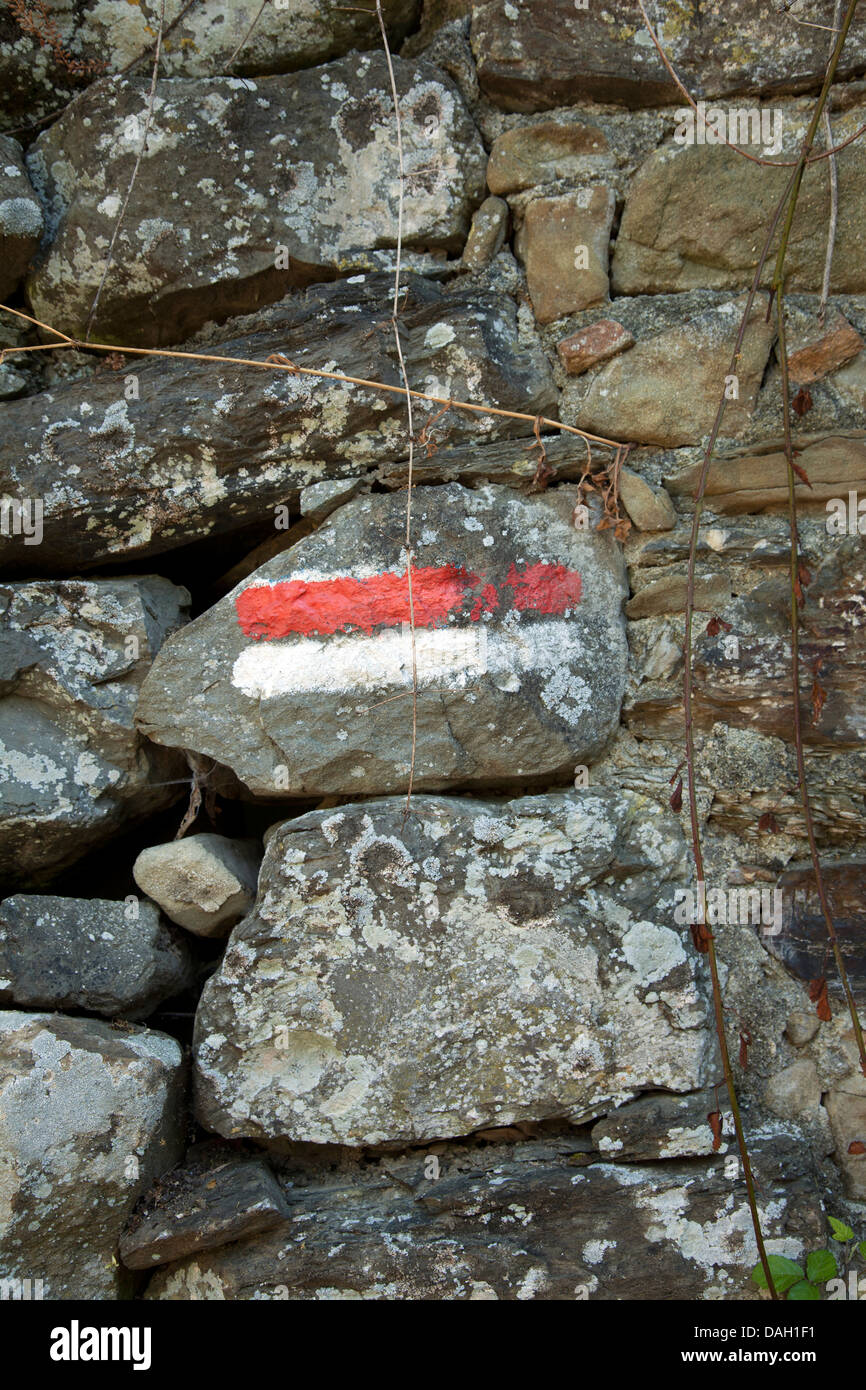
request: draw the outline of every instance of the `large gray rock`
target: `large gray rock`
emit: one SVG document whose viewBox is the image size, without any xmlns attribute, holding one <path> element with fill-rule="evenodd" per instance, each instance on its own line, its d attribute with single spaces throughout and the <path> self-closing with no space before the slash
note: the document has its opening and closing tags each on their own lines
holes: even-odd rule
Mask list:
<svg viewBox="0 0 866 1390">
<path fill-rule="evenodd" d="M 456 484 L 417 492 L 414 499 L 413 562 L 418 681 L 416 785 L 419 789 L 565 779 L 600 752 L 618 722 L 625 675 L 626 649 L 621 608 L 625 590 L 621 554 L 608 533 L 576 529 L 571 521 L 578 490 L 568 485 L 534 497 L 491 486 L 472 492 Z M 368 794 L 402 790 L 409 774 L 412 741 L 411 642 L 405 562 L 405 497 L 394 494 L 361 497 L 334 513 L 319 531 L 267 563 L 168 644 L 142 691 L 137 717 L 141 730 L 158 743 L 209 755 L 230 768 L 257 795 Z"/>
<path fill-rule="evenodd" d="M 148 147 L 127 207 L 91 336 L 121 343 L 175 344 L 208 320 L 218 321 L 280 298 L 288 289 L 371 265 L 371 253 L 396 244 L 399 175 L 392 96 L 385 55 L 353 55 L 317 70 L 258 79 L 166 80 L 158 83 Z M 83 337 L 114 227 L 142 140 L 150 81 L 144 76 L 95 86 L 36 141 L 27 156 L 31 176 L 45 205 L 51 243 L 46 258 L 29 279 L 28 288 L 36 317 Z M 407 189 L 403 224 L 404 246 L 442 254 L 462 251 L 473 209 L 483 197 L 487 153 L 457 90 L 436 68 L 395 59 Z"/>
<path fill-rule="evenodd" d="M 482 91 L 504 110 L 531 111 L 596 101 L 639 106 L 684 102 L 662 63 L 635 5 L 576 4 L 574 0 L 484 0 L 472 7 L 471 39 Z M 683 82 L 695 97 L 810 90 L 816 86 L 827 60 L 829 36 L 824 28 L 797 23 L 772 0 L 727 0 L 724 5 L 683 5 L 680 0 L 662 0 L 647 9 Z M 860 72 L 866 57 L 866 15 L 856 13 L 838 70 L 840 75 Z M 832 6 L 821 10 L 823 24 L 832 24 Z M 800 18 L 815 19 L 815 13 L 798 6 Z"/>
<path fill-rule="evenodd" d="M 0 779 L 4 784 L 0 809 L 0 879 L 11 881 L 53 874 L 133 820 L 170 804 L 180 790 L 170 782 L 188 772 L 184 762 L 147 745 L 134 728 L 133 718 L 143 677 L 166 634 L 181 625 L 188 594 L 164 579 L 152 576 L 94 581 L 23 582 L 0 586 Z"/>
<path fill-rule="evenodd" d="M 43 229 L 42 209 L 28 178 L 20 146 L 12 138 L 0 136 L 0 300 L 4 301 L 15 290 L 39 244 Z"/>
<path fill-rule="evenodd" d="M 255 897 L 261 852 L 258 842 L 251 840 L 233 840 L 220 835 L 204 833 L 146 848 L 138 856 L 132 869 L 137 885 L 159 905 L 171 920 L 194 934 L 207 937 L 222 936 L 252 907 Z"/>
<path fill-rule="evenodd" d="M 0 440 L 0 492 L 43 500 L 43 538 L 38 552 L 40 572 L 68 574 L 70 567 L 130 561 L 266 519 L 277 505 L 296 503 L 301 490 L 324 479 L 358 478 L 406 456 L 405 401 L 399 394 L 363 391 L 343 384 L 212 362 L 127 360 L 123 372 L 72 382 L 4 407 L 4 426 Z M 401 321 L 407 371 L 418 390 L 534 414 L 556 414 L 556 394 L 548 363 L 535 343 L 521 339 L 514 303 L 502 293 L 444 294 L 437 286 L 413 275 L 406 292 Z M 233 327 L 231 340 L 205 339 L 200 351 L 262 361 L 275 352 L 299 364 L 398 385 L 400 378 L 387 316 L 394 282 L 383 274 L 313 288 Z M 531 431 L 528 424 L 454 412 L 437 427 L 456 441 L 482 442 Z M 33 547 L 0 533 L 0 557 L 8 573 L 33 568 Z M 415 420 L 420 427 L 426 414 L 419 406 Z"/>
<path fill-rule="evenodd" d="M 102 1021 L 16 1012 L 0 1013 L 0 1270 L 5 1278 L 40 1279 L 45 1299 L 114 1299 L 129 1295 L 129 1280 L 118 1265 L 115 1250 L 126 1220 L 137 1198 L 178 1159 L 183 1141 L 182 1113 L 183 1081 L 182 1049 L 172 1037 L 142 1029 L 119 1032 Z"/>
<path fill-rule="evenodd" d="M 199 0 L 187 7 L 179 0 L 168 0 L 165 11 L 166 27 L 186 8 L 182 20 L 165 35 L 161 50 L 160 70 L 163 75 L 209 77 L 219 73 L 285 72 L 324 63 L 352 49 L 378 48 L 382 42 L 374 8 L 320 4 L 318 0 L 279 0 L 263 5 L 260 0 Z M 4 15 L 0 43 L 0 108 L 5 124 L 20 125 L 22 109 L 30 119 L 56 112 L 81 84 L 103 73 L 117 73 L 152 48 L 155 32 L 153 11 L 148 6 L 91 0 L 69 0 L 61 6 L 49 5 L 51 19 L 66 58 Z M 420 0 L 382 0 L 382 8 L 393 49 L 416 20 Z M 153 59 L 149 54 L 136 70 L 147 73 Z M 79 74 L 74 65 L 85 65 Z"/>
<path fill-rule="evenodd" d="M 235 929 L 219 971 L 207 982 L 197 1014 L 195 1039 L 197 1114 L 201 1124 L 224 1135 L 355 1145 L 414 1142 L 527 1120 L 592 1117 L 648 1087 L 687 1092 L 709 1079 L 715 1048 L 704 989 L 696 975 L 696 958 L 669 922 L 674 880 L 684 871 L 685 847 L 677 821 L 633 796 L 585 791 L 492 802 L 419 796 L 404 824 L 402 797 L 313 812 L 272 830 L 262 868 L 256 910 Z"/>
<path fill-rule="evenodd" d="M 181 1261 L 153 1276 L 145 1297 L 162 1300 L 532 1300 L 546 1301 L 759 1299 L 749 1272 L 758 1259 L 743 1184 L 721 1159 L 647 1167 L 600 1163 L 581 1166 L 574 1135 L 539 1142 L 450 1147 L 330 1171 L 305 1165 L 285 1177 L 292 1222 L 282 1229 Z M 760 1174 L 759 1207 L 769 1252 L 799 1260 L 822 1243 L 825 1232 L 819 1191 L 799 1151 L 796 1163 L 787 1165 L 783 1179 L 778 1162 L 755 1161 Z"/>
<path fill-rule="evenodd" d="M 183 936 L 165 923 L 156 907 L 150 903 L 65 898 L 47 895 L 14 895 L 0 904 L 0 1005 L 61 1010 L 84 1010 L 109 1017 L 144 1018 L 163 1000 L 183 991 L 194 979 L 194 965 Z"/>
</svg>

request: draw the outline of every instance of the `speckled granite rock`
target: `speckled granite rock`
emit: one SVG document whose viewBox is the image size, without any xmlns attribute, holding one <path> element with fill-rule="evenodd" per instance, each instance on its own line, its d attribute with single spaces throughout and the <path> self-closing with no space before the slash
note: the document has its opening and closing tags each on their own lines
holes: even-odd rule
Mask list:
<svg viewBox="0 0 866 1390">
<path fill-rule="evenodd" d="M 53 874 L 114 833 L 122 825 L 171 803 L 178 795 L 178 786 L 164 784 L 187 773 L 185 761 L 148 746 L 134 728 L 133 719 L 143 676 L 165 636 L 183 622 L 188 593 L 159 577 L 24 582 L 0 586 L 0 774 L 4 783 L 0 814 L 0 879 L 10 882 Z"/>
<path fill-rule="evenodd" d="M 707 1079 L 715 1048 L 696 958 L 669 922 L 674 880 L 684 871 L 684 840 L 672 815 L 650 811 L 640 799 L 610 793 L 572 792 L 501 803 L 417 796 L 404 828 L 401 797 L 313 812 L 271 831 L 254 912 L 235 929 L 220 969 L 206 984 L 196 1021 L 196 1105 L 199 1122 L 224 1135 L 357 1145 L 420 1141 L 528 1119 L 590 1117 L 648 1087 L 690 1091 Z"/>
<path fill-rule="evenodd" d="M 139 344 L 177 343 L 208 320 L 218 321 L 280 298 L 288 289 L 371 265 L 370 252 L 394 245 L 399 184 L 390 83 L 384 54 L 354 55 L 324 67 L 258 79 L 163 80 L 158 86 L 148 144 L 124 219 L 90 336 Z M 47 256 L 27 281 L 35 316 L 82 337 L 103 271 L 104 257 L 142 139 L 149 83 L 145 76 L 96 85 L 37 140 L 27 155 L 29 171 L 45 206 L 51 242 Z M 407 186 L 403 230 L 404 246 L 442 253 L 462 251 L 472 212 L 483 196 L 486 153 L 457 89 L 434 67 L 395 60 Z"/>
<path fill-rule="evenodd" d="M 161 1001 L 180 993 L 194 981 L 194 966 L 184 937 L 164 921 L 155 905 L 134 900 L 125 902 L 20 894 L 0 902 L 0 1004 L 42 1009 L 83 1010 L 108 1017 L 145 1018 Z"/>
<path fill-rule="evenodd" d="M 574 529 L 575 488 L 565 486 L 531 497 L 493 486 L 472 491 L 454 484 L 418 492 L 414 501 L 413 578 L 419 692 L 415 784 L 418 789 L 574 778 L 573 768 L 598 754 L 618 722 L 626 655 L 621 607 L 624 591 L 621 557 L 609 533 Z M 405 497 L 390 494 L 361 497 L 335 512 L 320 530 L 260 568 L 170 643 L 142 692 L 137 716 L 141 730 L 161 744 L 192 749 L 228 765 L 251 790 L 262 795 L 395 793 L 405 787 L 411 759 L 412 702 L 390 698 L 411 692 L 411 642 L 405 562 Z"/>
<path fill-rule="evenodd" d="M 116 1299 L 131 1292 L 114 1253 L 123 1227 L 137 1197 L 177 1160 L 182 1146 L 183 1051 L 173 1038 L 143 1029 L 117 1030 L 104 1022 L 46 1014 L 0 1012 L 0 1269 L 5 1277 L 42 1279 L 44 1299 Z"/>
</svg>

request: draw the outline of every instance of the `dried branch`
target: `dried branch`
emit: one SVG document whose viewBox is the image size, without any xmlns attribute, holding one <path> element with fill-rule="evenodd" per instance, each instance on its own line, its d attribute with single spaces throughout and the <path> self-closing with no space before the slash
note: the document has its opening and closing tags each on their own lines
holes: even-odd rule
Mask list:
<svg viewBox="0 0 866 1390">
<path fill-rule="evenodd" d="M 406 402 L 408 433 L 408 467 L 405 540 L 412 670 L 412 726 L 410 766 L 403 822 L 409 816 L 415 771 L 417 747 L 418 686 L 417 667 L 417 647 L 413 591 L 412 506 L 414 447 L 413 393 L 410 388 L 400 334 L 398 317 L 400 292 L 404 210 L 405 178 L 405 166 L 399 97 L 384 17 L 380 0 L 376 0 L 376 12 L 389 74 L 395 117 L 399 183 L 394 287 L 391 322 Z"/>
</svg>

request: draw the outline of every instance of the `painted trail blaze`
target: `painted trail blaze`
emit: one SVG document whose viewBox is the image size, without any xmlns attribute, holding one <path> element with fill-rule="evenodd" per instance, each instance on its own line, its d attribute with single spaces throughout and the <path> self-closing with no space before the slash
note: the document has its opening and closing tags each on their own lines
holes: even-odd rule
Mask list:
<svg viewBox="0 0 866 1390">
<path fill-rule="evenodd" d="M 397 627 L 410 619 L 408 577 L 403 573 L 385 573 L 359 578 L 347 574 L 319 580 L 293 580 L 251 586 L 240 593 L 235 601 L 239 625 L 248 638 L 271 641 L 292 636 L 327 635 L 354 630 L 370 633 L 378 626 Z M 513 564 L 500 588 L 455 565 L 418 567 L 412 571 L 412 592 L 415 626 L 420 629 L 444 622 L 450 614 L 461 612 L 470 601 L 469 620 L 476 623 L 484 612 L 491 612 L 501 605 L 548 615 L 560 615 L 578 603 L 582 594 L 580 574 L 562 565 L 539 563 L 517 569 Z"/>
</svg>

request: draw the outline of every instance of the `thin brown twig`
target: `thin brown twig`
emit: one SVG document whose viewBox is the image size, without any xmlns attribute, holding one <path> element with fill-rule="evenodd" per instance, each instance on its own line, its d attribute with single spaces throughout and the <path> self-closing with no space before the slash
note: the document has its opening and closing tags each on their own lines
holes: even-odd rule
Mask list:
<svg viewBox="0 0 866 1390">
<path fill-rule="evenodd" d="M 819 323 L 823 331 L 829 296 L 838 219 L 838 172 L 835 153 L 828 160 L 828 168 L 830 195 L 830 212 L 824 270 L 818 316 Z M 832 148 L 832 130 L 829 113 L 825 105 L 822 115 L 822 124 L 826 146 Z M 834 15 L 834 32 L 837 32 L 841 18 L 842 0 L 836 0 Z"/>
<path fill-rule="evenodd" d="M 141 143 L 122 205 L 116 220 L 99 283 L 85 325 L 85 339 L 89 337 L 101 295 L 113 260 L 114 250 L 145 152 L 153 116 L 156 88 L 161 52 L 166 0 L 160 0 L 159 24 L 155 46 L 155 53 L 150 86 L 147 100 L 145 120 Z"/>
<path fill-rule="evenodd" d="M 403 232 L 405 178 L 405 166 L 399 97 L 384 17 L 380 0 L 376 0 L 376 12 L 389 74 L 395 117 L 399 178 L 394 288 L 391 320 L 406 402 L 408 431 L 408 466 L 405 541 L 412 671 L 412 724 L 410 765 L 406 799 L 403 816 L 404 825 L 409 816 L 416 764 L 418 709 L 417 642 L 416 635 L 413 588 L 412 517 L 412 501 L 414 450 L 413 394 L 410 388 L 403 352 L 398 322 Z"/>
<path fill-rule="evenodd" d="M 256 27 L 268 3 L 268 0 L 262 0 L 260 7 L 253 19 L 242 39 L 226 62 L 225 67 L 231 67 L 248 41 Z"/>
<path fill-rule="evenodd" d="M 288 361 L 263 360 L 177 350 L 140 347 L 80 340 L 63 333 L 47 323 L 5 304 L 0 304 L 0 312 L 8 312 L 58 337 L 61 341 L 47 346 L 117 354 L 196 361 L 212 362 L 249 367 L 256 369 L 284 371 L 291 375 L 306 376 L 388 393 L 406 397 L 405 387 L 326 370 L 298 366 Z M 570 434 L 584 441 L 614 450 L 620 447 L 621 442 L 593 434 L 550 417 L 496 407 L 484 402 L 471 402 L 442 397 L 412 388 L 408 393 L 412 399 L 450 407 L 472 413 L 522 421 L 532 424 L 538 419 L 548 428 Z M 8 354 L 13 355 L 19 349 L 9 347 Z"/>
</svg>

